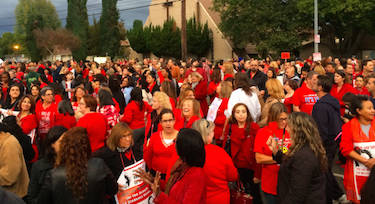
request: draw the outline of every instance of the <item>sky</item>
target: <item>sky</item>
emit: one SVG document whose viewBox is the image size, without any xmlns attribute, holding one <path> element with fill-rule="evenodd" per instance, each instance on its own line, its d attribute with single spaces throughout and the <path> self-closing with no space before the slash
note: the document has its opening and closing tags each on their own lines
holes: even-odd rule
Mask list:
<svg viewBox="0 0 375 204">
<path fill-rule="evenodd" d="M 118 0 L 117 7 L 120 13 L 120 19 L 124 20 L 126 30 L 132 27 L 134 20 L 141 20 L 145 22 L 149 14 L 149 6 L 152 0 Z M 18 3 L 18 0 L 1 0 L 0 13 L 0 36 L 5 32 L 13 32 L 13 26 L 15 23 L 15 16 L 14 12 L 15 8 Z M 101 4 L 102 0 L 88 0 L 86 4 L 88 11 L 90 26 L 93 22 L 93 14 L 95 14 L 96 19 L 99 20 L 101 11 Z M 50 0 L 55 6 L 60 19 L 62 19 L 62 26 L 66 26 L 67 6 L 67 0 Z M 141 7 L 144 6 L 146 7 L 134 9 L 136 7 Z"/>
</svg>

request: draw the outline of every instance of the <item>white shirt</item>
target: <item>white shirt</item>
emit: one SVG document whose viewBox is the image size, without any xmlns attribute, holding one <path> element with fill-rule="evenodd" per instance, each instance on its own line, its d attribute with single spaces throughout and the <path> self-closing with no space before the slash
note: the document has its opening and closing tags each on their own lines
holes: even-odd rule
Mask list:
<svg viewBox="0 0 375 204">
<path fill-rule="evenodd" d="M 232 92 L 228 102 L 228 107 L 227 112 L 229 116 L 231 115 L 233 107 L 237 104 L 239 103 L 243 103 L 247 106 L 252 117 L 254 122 L 257 123 L 261 115 L 261 106 L 259 102 L 257 94 L 254 92 L 252 92 L 251 96 L 246 94 L 241 87 L 240 89 L 235 90 Z"/>
</svg>

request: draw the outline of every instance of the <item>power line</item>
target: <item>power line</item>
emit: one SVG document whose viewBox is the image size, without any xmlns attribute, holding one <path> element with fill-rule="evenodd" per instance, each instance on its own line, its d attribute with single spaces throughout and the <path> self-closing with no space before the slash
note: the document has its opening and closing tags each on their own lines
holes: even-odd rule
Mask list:
<svg viewBox="0 0 375 204">
<path fill-rule="evenodd" d="M 124 3 L 128 3 L 132 4 L 137 3 L 145 3 L 151 1 L 149 0 L 135 0 L 131 1 L 126 1 L 128 2 L 122 1 L 118 1 L 117 3 L 117 7 L 118 5 L 119 4 Z M 97 4 L 87 5 L 86 8 L 96 6 L 101 6 L 102 4 L 103 3 L 99 3 Z M 13 16 L 11 17 L 0 17 L 0 20 L 7 19 L 14 19 L 17 17 Z M 69 9 L 65 8 L 67 9 L 57 10 L 56 9 L 56 13 L 63 12 L 61 11 L 66 11 Z M 99 8 L 91 8 L 94 9 L 98 9 L 100 8 L 101 10 L 101 7 L 97 7 Z"/>
</svg>

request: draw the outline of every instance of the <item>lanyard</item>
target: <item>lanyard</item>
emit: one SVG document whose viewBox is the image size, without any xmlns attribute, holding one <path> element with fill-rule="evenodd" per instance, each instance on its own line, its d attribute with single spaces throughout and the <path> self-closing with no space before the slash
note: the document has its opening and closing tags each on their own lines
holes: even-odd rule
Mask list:
<svg viewBox="0 0 375 204">
<path fill-rule="evenodd" d="M 124 162 L 122 156 L 122 152 L 119 152 L 122 164 L 123 168 L 125 168 Z M 131 151 L 131 155 L 133 158 L 135 164 L 136 162 L 135 157 L 132 150 L 130 150 Z"/>
</svg>

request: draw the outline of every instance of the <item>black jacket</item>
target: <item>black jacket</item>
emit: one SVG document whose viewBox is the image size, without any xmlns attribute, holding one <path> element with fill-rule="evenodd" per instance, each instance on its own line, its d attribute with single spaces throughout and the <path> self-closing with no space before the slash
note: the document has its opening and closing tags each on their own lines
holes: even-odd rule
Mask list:
<svg viewBox="0 0 375 204">
<path fill-rule="evenodd" d="M 112 172 L 115 178 L 118 179 L 124 167 L 128 166 L 134 164 L 134 160 L 132 157 L 129 161 L 124 155 L 124 153 L 122 153 L 123 163 L 124 161 L 124 166 L 122 164 L 120 154 L 117 150 L 115 152 L 111 150 L 107 147 L 105 147 L 96 152 L 94 156 L 103 159 L 109 168 Z M 133 149 L 133 153 L 136 161 L 138 161 L 142 159 L 142 151 Z"/>
<path fill-rule="evenodd" d="M 16 137 L 20 144 L 23 150 L 23 154 L 26 162 L 30 162 L 34 157 L 35 156 L 35 152 L 32 146 L 31 142 L 31 138 L 27 135 L 25 133 L 24 134 L 20 128 L 19 131 L 14 131 L 16 130 L 9 132 Z"/>
<path fill-rule="evenodd" d="M 122 94 L 121 90 L 117 90 L 117 91 L 112 92 L 113 96 L 119 105 L 120 110 L 120 114 L 123 114 L 125 106 L 126 106 L 125 98 L 123 92 Z"/>
<path fill-rule="evenodd" d="M 254 80 L 254 81 L 258 87 L 260 91 L 262 90 L 266 90 L 265 84 L 268 79 L 266 74 L 265 74 L 259 70 L 256 73 L 253 77 L 252 79 L 250 76 L 251 70 L 249 70 L 251 69 L 247 70 L 246 75 L 253 80 Z"/>
<path fill-rule="evenodd" d="M 277 204 L 326 204 L 326 177 L 325 173 L 320 170 L 319 160 L 318 159 L 310 148 L 310 147 L 306 145 L 300 149 L 290 158 L 282 163 L 280 167 L 278 175 L 277 198 Z M 279 151 L 276 159 L 275 160 L 279 163 L 281 162 L 282 153 Z"/>
<path fill-rule="evenodd" d="M 117 183 L 113 175 L 106 165 L 102 159 L 94 158 L 88 161 L 87 166 L 88 189 L 83 199 L 78 202 L 76 201 L 70 188 L 66 186 L 67 178 L 66 172 L 64 167 L 59 167 L 51 171 L 47 177 L 40 193 L 36 201 L 37 204 L 81 204 L 104 204 L 108 203 L 107 200 L 106 195 L 112 196 L 116 194 L 118 189 Z"/>
<path fill-rule="evenodd" d="M 30 204 L 34 204 L 36 199 L 38 196 L 42 188 L 45 178 L 52 168 L 53 170 L 53 165 L 52 165 L 47 157 L 43 157 L 43 158 L 35 162 L 32 167 L 30 178 L 30 182 L 28 188 L 28 199 Z"/>
<path fill-rule="evenodd" d="M 17 195 L 11 192 L 6 190 L 0 186 L 0 203 L 3 204 L 25 204 L 25 202 Z"/>
<path fill-rule="evenodd" d="M 313 108 L 312 115 L 317 124 L 320 135 L 324 146 L 330 146 L 334 144 L 334 140 L 341 131 L 342 124 L 340 112 L 340 108 L 339 101 L 335 98 L 329 94 L 328 94 L 320 98 L 316 103 Z"/>
</svg>

